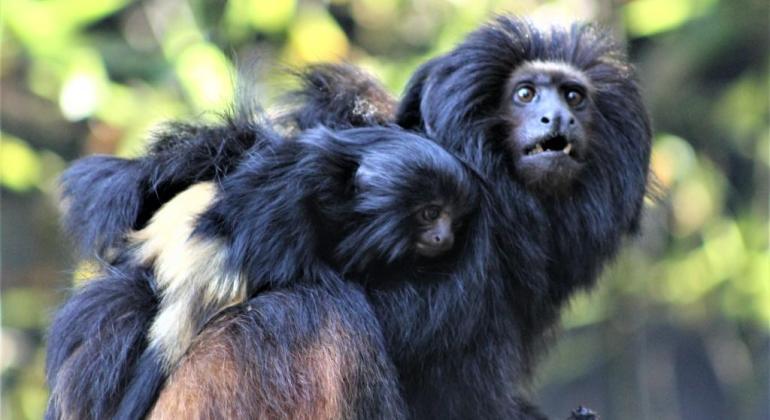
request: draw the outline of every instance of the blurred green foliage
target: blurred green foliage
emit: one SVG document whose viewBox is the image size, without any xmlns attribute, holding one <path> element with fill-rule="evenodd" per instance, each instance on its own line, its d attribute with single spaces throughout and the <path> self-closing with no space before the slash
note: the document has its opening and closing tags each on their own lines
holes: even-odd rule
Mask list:
<svg viewBox="0 0 770 420">
<path fill-rule="evenodd" d="M 233 0 L 222 2 L 154 0 L 142 2 L 119 0 L 8 0 L 0 7 L 2 28 L 0 56 L 0 184 L 2 188 L 2 418 L 42 418 L 47 396 L 43 376 L 45 331 L 51 312 L 66 294 L 74 266 L 67 243 L 58 234 L 53 200 L 56 175 L 74 158 L 93 153 L 138 154 L 149 131 L 164 119 L 213 119 L 231 103 L 239 67 L 255 73 L 239 75 L 257 86 L 262 101 L 270 106 L 290 83 L 284 70 L 310 62 L 348 60 L 378 75 L 392 92 L 399 93 L 414 68 L 428 58 L 449 49 L 468 32 L 497 12 L 524 14 L 541 23 L 565 23 L 576 19 L 597 20 L 628 41 L 632 59 L 637 63 L 657 128 L 652 164 L 662 191 L 660 200 L 649 205 L 641 236 L 632 240 L 594 293 L 579 296 L 564 315 L 565 335 L 537 377 L 538 398 L 548 412 L 562 417 L 568 408 L 584 402 L 609 418 L 767 418 L 768 335 L 770 331 L 770 266 L 767 217 L 770 152 L 767 2 L 760 0 L 560 0 L 333 0 L 326 2 L 294 0 Z M 700 399 L 688 400 L 685 384 L 690 376 L 710 386 Z"/>
</svg>

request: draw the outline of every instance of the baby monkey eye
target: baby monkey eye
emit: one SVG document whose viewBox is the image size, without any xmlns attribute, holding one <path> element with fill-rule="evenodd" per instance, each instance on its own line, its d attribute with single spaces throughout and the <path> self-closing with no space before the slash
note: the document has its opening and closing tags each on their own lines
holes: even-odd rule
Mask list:
<svg viewBox="0 0 770 420">
<path fill-rule="evenodd" d="M 520 102 L 527 103 L 531 102 L 534 98 L 536 93 L 534 88 L 530 86 L 522 86 L 516 89 L 515 98 Z"/>
<path fill-rule="evenodd" d="M 582 104 L 584 100 L 584 96 L 583 93 L 575 89 L 569 89 L 565 92 L 564 96 L 567 103 L 570 107 L 576 107 Z"/>
<path fill-rule="evenodd" d="M 435 205 L 431 205 L 422 209 L 420 216 L 422 220 L 427 222 L 431 222 L 435 220 L 440 216 L 441 212 L 441 208 Z"/>
</svg>

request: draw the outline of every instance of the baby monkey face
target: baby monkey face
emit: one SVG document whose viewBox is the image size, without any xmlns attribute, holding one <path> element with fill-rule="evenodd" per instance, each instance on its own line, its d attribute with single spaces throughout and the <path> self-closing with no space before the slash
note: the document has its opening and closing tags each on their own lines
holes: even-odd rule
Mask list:
<svg viewBox="0 0 770 420">
<path fill-rule="evenodd" d="M 414 215 L 415 220 L 418 231 L 415 247 L 418 255 L 425 257 L 432 258 L 441 255 L 450 250 L 454 244 L 455 236 L 455 221 L 451 207 L 437 203 L 430 203 L 418 209 Z"/>
</svg>

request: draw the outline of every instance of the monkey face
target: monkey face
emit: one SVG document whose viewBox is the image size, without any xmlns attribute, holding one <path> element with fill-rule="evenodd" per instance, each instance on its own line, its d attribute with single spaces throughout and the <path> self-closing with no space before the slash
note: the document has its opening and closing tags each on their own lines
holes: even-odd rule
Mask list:
<svg viewBox="0 0 770 420">
<path fill-rule="evenodd" d="M 550 62 L 528 62 L 518 68 L 513 74 L 509 82 L 504 108 L 509 114 L 511 130 L 507 143 L 514 157 L 516 171 L 525 183 L 536 188 L 548 191 L 558 191 L 570 185 L 580 170 L 588 148 L 588 130 L 591 118 L 591 84 L 583 73 L 566 64 Z"/>
<path fill-rule="evenodd" d="M 452 250 L 459 232 L 459 222 L 467 223 L 472 214 L 476 213 L 480 201 L 479 186 L 475 177 L 462 162 L 433 141 L 400 130 L 386 129 L 355 129 L 344 133 L 372 139 L 363 147 L 351 180 L 352 188 L 350 225 L 336 250 L 337 259 L 349 267 L 361 271 L 371 263 L 401 269 L 412 264 L 415 258 L 435 258 Z"/>
<path fill-rule="evenodd" d="M 455 234 L 452 213 L 450 208 L 436 204 L 430 204 L 418 209 L 414 216 L 418 232 L 415 244 L 416 253 L 421 256 L 431 258 L 439 256 L 450 250 L 454 244 Z"/>
</svg>

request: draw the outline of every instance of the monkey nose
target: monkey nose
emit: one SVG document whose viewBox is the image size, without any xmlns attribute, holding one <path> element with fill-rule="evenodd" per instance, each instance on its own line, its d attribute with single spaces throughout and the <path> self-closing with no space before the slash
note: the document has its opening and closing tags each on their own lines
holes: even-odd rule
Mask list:
<svg viewBox="0 0 770 420">
<path fill-rule="evenodd" d="M 433 240 L 436 247 L 442 250 L 446 250 L 452 247 L 453 243 L 453 235 L 434 235 Z"/>
<path fill-rule="evenodd" d="M 553 112 L 548 112 L 541 116 L 540 123 L 552 132 L 561 132 L 575 125 L 575 117 L 569 113 L 558 111 Z"/>
</svg>

